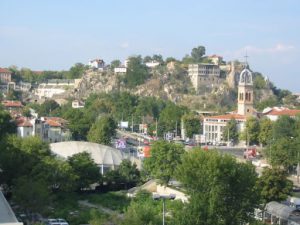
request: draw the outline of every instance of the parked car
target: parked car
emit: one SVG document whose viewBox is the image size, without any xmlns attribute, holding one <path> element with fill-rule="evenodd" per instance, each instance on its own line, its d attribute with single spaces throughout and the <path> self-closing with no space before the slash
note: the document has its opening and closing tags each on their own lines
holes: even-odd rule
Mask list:
<svg viewBox="0 0 300 225">
<path fill-rule="evenodd" d="M 69 225 L 69 224 L 66 220 L 59 218 L 57 219 L 47 219 L 46 224 L 49 225 Z"/>
</svg>

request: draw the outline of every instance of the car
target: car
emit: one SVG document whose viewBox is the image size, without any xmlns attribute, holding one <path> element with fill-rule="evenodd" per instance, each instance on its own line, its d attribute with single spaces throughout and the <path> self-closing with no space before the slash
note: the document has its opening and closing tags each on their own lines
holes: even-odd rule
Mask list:
<svg viewBox="0 0 300 225">
<path fill-rule="evenodd" d="M 221 146 L 226 146 L 228 145 L 224 142 L 220 142 L 216 145 Z"/>
<path fill-rule="evenodd" d="M 57 219 L 47 219 L 46 224 L 49 225 L 69 225 L 69 224 L 66 220 L 59 218 Z"/>
</svg>

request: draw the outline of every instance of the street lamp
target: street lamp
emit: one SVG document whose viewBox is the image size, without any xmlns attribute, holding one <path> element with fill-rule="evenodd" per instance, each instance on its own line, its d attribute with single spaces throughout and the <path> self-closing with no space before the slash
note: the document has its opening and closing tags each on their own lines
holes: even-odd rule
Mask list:
<svg viewBox="0 0 300 225">
<path fill-rule="evenodd" d="M 153 197 L 154 200 L 158 200 L 162 199 L 163 201 L 163 225 L 165 225 L 165 199 L 168 199 L 173 200 L 177 197 L 176 196 L 175 194 L 163 195 L 162 195 L 155 193 L 154 193 L 152 197 Z"/>
</svg>

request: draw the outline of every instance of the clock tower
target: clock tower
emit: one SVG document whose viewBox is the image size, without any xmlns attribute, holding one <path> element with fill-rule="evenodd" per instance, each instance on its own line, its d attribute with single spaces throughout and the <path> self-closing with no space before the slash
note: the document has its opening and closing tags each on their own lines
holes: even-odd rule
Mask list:
<svg viewBox="0 0 300 225">
<path fill-rule="evenodd" d="M 241 73 L 239 78 L 238 91 L 238 114 L 246 116 L 252 116 L 254 112 L 253 107 L 253 97 L 254 99 L 253 92 L 253 85 L 252 74 L 250 70 L 249 71 L 248 66 L 246 66 L 246 67 Z"/>
</svg>

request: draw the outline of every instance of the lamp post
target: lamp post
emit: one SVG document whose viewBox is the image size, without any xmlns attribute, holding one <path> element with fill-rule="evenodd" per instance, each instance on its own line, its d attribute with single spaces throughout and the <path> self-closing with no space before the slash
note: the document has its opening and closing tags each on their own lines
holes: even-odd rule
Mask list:
<svg viewBox="0 0 300 225">
<path fill-rule="evenodd" d="M 177 197 L 176 196 L 175 194 L 163 195 L 162 195 L 155 193 L 154 195 L 153 193 L 153 198 L 154 200 L 158 200 L 162 199 L 163 201 L 163 225 L 165 225 L 165 200 L 168 199 L 173 200 Z"/>
</svg>

